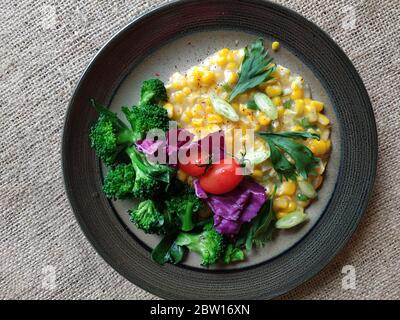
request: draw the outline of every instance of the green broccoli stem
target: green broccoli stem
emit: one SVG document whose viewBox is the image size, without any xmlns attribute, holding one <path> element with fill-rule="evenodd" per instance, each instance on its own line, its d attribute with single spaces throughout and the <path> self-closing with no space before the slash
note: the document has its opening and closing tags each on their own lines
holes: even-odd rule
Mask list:
<svg viewBox="0 0 400 320">
<path fill-rule="evenodd" d="M 187 246 L 190 250 L 195 252 L 199 254 L 202 254 L 202 250 L 199 239 L 200 235 L 199 234 L 181 233 L 180 233 L 177 238 L 175 242 L 178 245 L 183 246 Z"/>
<path fill-rule="evenodd" d="M 125 145 L 131 143 L 133 143 L 139 139 L 141 138 L 131 130 L 128 128 L 123 129 L 118 135 L 117 140 L 117 144 L 121 145 Z"/>
<path fill-rule="evenodd" d="M 194 204 L 193 202 L 189 202 L 186 206 L 186 209 L 184 214 L 180 216 L 181 222 L 181 229 L 184 231 L 188 231 L 192 230 L 194 226 L 192 217 Z"/>
<path fill-rule="evenodd" d="M 150 166 L 146 166 L 147 160 L 143 154 L 139 153 L 135 147 L 128 147 L 126 150 L 127 153 L 137 174 L 140 172 L 151 174 Z"/>
</svg>

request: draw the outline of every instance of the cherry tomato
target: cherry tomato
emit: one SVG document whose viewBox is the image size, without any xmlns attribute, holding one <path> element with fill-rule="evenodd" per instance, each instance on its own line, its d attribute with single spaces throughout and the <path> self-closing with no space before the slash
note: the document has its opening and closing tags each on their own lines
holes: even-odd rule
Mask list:
<svg viewBox="0 0 400 320">
<path fill-rule="evenodd" d="M 241 182 L 243 178 L 242 169 L 240 165 L 233 159 L 223 159 L 220 163 L 214 164 L 207 170 L 206 174 L 200 177 L 199 181 L 202 188 L 208 193 L 215 194 L 217 195 L 226 193 L 232 190 Z"/>
<path fill-rule="evenodd" d="M 206 165 L 202 163 L 201 155 L 199 153 L 197 157 L 198 158 L 190 157 L 189 158 L 189 163 L 187 164 L 179 164 L 179 168 L 187 174 L 191 176 L 199 177 L 205 173 Z"/>
</svg>

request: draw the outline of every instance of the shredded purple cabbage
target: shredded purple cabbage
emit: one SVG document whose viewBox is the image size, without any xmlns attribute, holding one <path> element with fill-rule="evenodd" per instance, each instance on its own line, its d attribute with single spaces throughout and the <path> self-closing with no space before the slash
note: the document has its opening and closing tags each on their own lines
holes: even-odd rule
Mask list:
<svg viewBox="0 0 400 320">
<path fill-rule="evenodd" d="M 267 199 L 264 187 L 263 187 L 249 178 L 245 178 L 234 190 L 222 195 L 208 195 L 201 187 L 198 180 L 193 181 L 196 194 L 199 198 L 205 199 L 214 214 L 214 228 L 220 233 L 229 236 L 233 236 L 238 233 L 242 224 L 251 221 L 257 214 Z"/>
<path fill-rule="evenodd" d="M 164 139 L 155 140 L 147 138 L 136 142 L 136 146 L 139 151 L 149 156 L 149 160 L 156 162 L 165 163 L 175 167 L 178 163 L 178 156 L 180 157 L 195 152 L 204 156 L 208 161 L 208 155 L 211 153 L 213 162 L 215 163 L 224 158 L 225 148 L 223 131 L 214 132 L 199 140 L 193 142 L 194 135 L 184 129 L 169 130 Z"/>
</svg>

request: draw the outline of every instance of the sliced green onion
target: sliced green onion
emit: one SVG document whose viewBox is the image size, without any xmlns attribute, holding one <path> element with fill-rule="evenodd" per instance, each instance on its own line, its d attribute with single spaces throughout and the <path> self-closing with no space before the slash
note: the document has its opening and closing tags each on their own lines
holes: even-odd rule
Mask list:
<svg viewBox="0 0 400 320">
<path fill-rule="evenodd" d="M 301 210 L 299 209 L 288 214 L 280 219 L 276 222 L 275 227 L 279 229 L 289 229 L 298 225 L 306 221 L 307 217 L 302 209 Z"/>
<path fill-rule="evenodd" d="M 301 201 L 308 201 L 309 199 L 307 196 L 301 193 L 297 194 L 297 199 Z"/>
<path fill-rule="evenodd" d="M 298 183 L 299 188 L 302 194 L 303 194 L 310 199 L 314 199 L 317 195 L 317 193 L 311 183 L 305 180 L 299 180 Z"/>
<path fill-rule="evenodd" d="M 230 120 L 235 122 L 239 120 L 239 116 L 230 104 L 226 101 L 214 94 L 213 94 L 209 97 L 211 98 L 211 102 L 216 112 L 221 115 Z"/>
<path fill-rule="evenodd" d="M 257 165 L 263 162 L 269 158 L 270 156 L 270 151 L 268 150 L 262 151 L 254 151 L 256 152 L 246 154 L 245 159 L 253 165 Z"/>
<path fill-rule="evenodd" d="M 255 93 L 254 98 L 255 102 L 260 110 L 266 114 L 271 120 L 276 120 L 278 117 L 278 112 L 276 107 L 268 96 L 262 93 Z"/>
</svg>

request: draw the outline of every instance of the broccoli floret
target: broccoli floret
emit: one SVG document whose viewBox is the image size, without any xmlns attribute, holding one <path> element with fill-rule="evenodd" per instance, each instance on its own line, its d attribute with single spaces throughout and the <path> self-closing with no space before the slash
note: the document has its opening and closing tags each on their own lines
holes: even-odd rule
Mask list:
<svg viewBox="0 0 400 320">
<path fill-rule="evenodd" d="M 126 151 L 131 160 L 131 164 L 135 172 L 135 179 L 132 191 L 132 195 L 137 198 L 147 199 L 152 198 L 164 189 L 165 190 L 170 182 L 171 176 L 174 171 L 172 167 L 156 163 L 150 163 L 145 155 L 137 151 L 135 147 L 128 147 Z"/>
<path fill-rule="evenodd" d="M 156 104 L 160 102 L 168 100 L 167 96 L 167 92 L 163 82 L 161 80 L 157 79 L 150 79 L 145 81 L 142 84 L 140 100 L 139 104 L 155 103 Z"/>
<path fill-rule="evenodd" d="M 151 200 L 145 200 L 139 204 L 137 208 L 129 210 L 130 218 L 133 223 L 139 228 L 143 230 L 146 233 L 159 233 L 164 223 L 164 219 L 163 215 L 159 212 L 155 206 L 154 202 Z"/>
<path fill-rule="evenodd" d="M 118 118 L 116 114 L 110 111 L 105 107 L 95 103 L 93 99 L 91 101 L 93 105 L 100 115 L 96 123 L 92 127 L 89 135 L 91 142 L 91 146 L 95 151 L 98 157 L 107 165 L 112 165 L 120 152 L 135 141 L 140 137 L 130 129 Z"/>
<path fill-rule="evenodd" d="M 202 232 L 198 234 L 188 233 L 180 233 L 174 243 L 180 246 L 185 246 L 191 251 L 198 253 L 201 257 L 201 265 L 207 266 L 216 263 L 223 251 L 224 247 L 224 243 L 223 236 L 216 231 L 211 224 L 207 224 L 204 228 Z"/>
<path fill-rule="evenodd" d="M 121 164 L 110 170 L 109 171 L 105 179 L 103 188 L 105 193 L 108 198 L 119 199 L 124 199 L 128 197 L 133 197 L 143 199 L 149 199 L 154 197 L 159 192 L 166 189 L 170 182 L 171 177 L 174 170 L 173 168 L 165 165 L 149 163 L 145 155 L 136 150 L 134 146 L 126 148 L 126 152 L 131 160 L 131 164 Z"/>
<path fill-rule="evenodd" d="M 164 131 L 168 130 L 170 120 L 167 111 L 163 107 L 153 104 L 143 104 L 138 106 L 134 106 L 131 108 L 126 107 L 122 107 L 122 110 L 130 124 L 132 129 L 140 138 L 144 138 L 148 131 L 152 129 L 160 129 Z"/>
<path fill-rule="evenodd" d="M 179 227 L 183 231 L 188 231 L 192 230 L 194 226 L 193 219 L 193 214 L 199 211 L 202 206 L 202 201 L 197 197 L 193 188 L 186 185 L 181 192 L 171 196 L 169 200 L 166 200 L 165 205 L 165 213 L 170 217 L 169 219 L 173 221 L 177 217 Z"/>
<path fill-rule="evenodd" d="M 245 259 L 244 251 L 241 249 L 237 247 L 236 247 L 232 244 L 228 244 L 226 247 L 224 254 L 224 262 L 225 264 L 229 264 L 234 262 L 241 261 Z"/>
<path fill-rule="evenodd" d="M 117 199 L 124 199 L 132 195 L 132 191 L 134 186 L 135 178 L 135 171 L 132 165 L 125 164 L 121 164 L 112 169 L 109 171 L 105 179 L 103 187 L 104 192 L 108 198 Z"/>
</svg>

